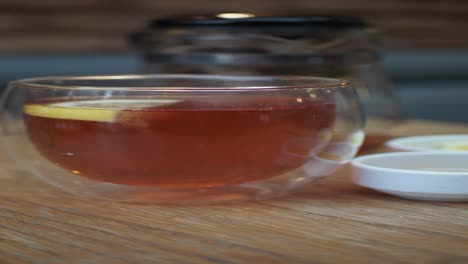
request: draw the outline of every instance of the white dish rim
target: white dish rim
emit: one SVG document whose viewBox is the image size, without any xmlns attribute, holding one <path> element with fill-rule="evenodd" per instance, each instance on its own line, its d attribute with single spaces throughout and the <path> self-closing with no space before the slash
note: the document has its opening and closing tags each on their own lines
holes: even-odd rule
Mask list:
<svg viewBox="0 0 468 264">
<path fill-rule="evenodd" d="M 352 167 L 363 168 L 370 170 L 373 170 L 390 172 L 410 174 L 419 174 L 441 175 L 464 176 L 468 176 L 468 172 L 463 171 L 459 172 L 455 171 L 438 171 L 410 169 L 392 168 L 370 165 L 366 164 L 365 161 L 372 159 L 379 159 L 388 157 L 392 157 L 417 156 L 434 156 L 441 155 L 445 156 L 450 155 L 459 155 L 466 156 L 468 161 L 468 153 L 452 151 L 428 151 L 426 152 L 397 152 L 389 153 L 371 154 L 358 157 L 354 159 L 351 163 Z"/>
<path fill-rule="evenodd" d="M 395 149 L 407 151 L 414 151 L 437 152 L 441 152 L 464 153 L 464 152 L 468 153 L 468 151 L 458 150 L 447 150 L 434 148 L 429 146 L 425 147 L 411 146 L 406 145 L 407 143 L 412 142 L 421 142 L 428 141 L 426 142 L 443 141 L 451 141 L 464 140 L 468 140 L 468 134 L 445 134 L 441 135 L 431 135 L 415 136 L 403 137 L 392 139 L 386 142 L 386 146 L 390 148 Z"/>
</svg>

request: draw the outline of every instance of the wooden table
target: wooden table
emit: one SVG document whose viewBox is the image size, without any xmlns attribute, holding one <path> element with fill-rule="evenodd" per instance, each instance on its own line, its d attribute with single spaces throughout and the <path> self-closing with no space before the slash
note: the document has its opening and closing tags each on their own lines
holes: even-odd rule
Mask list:
<svg viewBox="0 0 468 264">
<path fill-rule="evenodd" d="M 468 263 L 468 203 L 417 202 L 389 196 L 351 185 L 347 167 L 289 197 L 281 199 L 233 205 L 172 207 L 123 204 L 77 198 L 40 182 L 31 176 L 15 168 L 2 150 L 0 154 L 1 171 L 0 176 L 0 263 L 341 263 Z M 440 133 L 468 133 L 468 126 L 415 122 L 406 122 L 392 128 L 392 132 L 398 135 Z"/>
</svg>

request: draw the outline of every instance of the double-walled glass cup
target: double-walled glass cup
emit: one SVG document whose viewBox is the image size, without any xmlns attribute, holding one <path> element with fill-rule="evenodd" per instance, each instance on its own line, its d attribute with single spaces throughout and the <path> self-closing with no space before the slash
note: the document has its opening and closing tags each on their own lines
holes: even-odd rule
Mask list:
<svg viewBox="0 0 468 264">
<path fill-rule="evenodd" d="M 349 83 L 336 79 L 308 77 L 245 77 L 205 75 L 125 75 L 118 76 L 56 77 L 25 79 L 11 82 L 1 101 L 2 112 L 3 140 L 8 152 L 21 167 L 49 183 L 76 194 L 129 202 L 148 203 L 174 203 L 183 204 L 228 202 L 268 198 L 284 195 L 322 176 L 329 174 L 354 157 L 363 140 L 363 116 L 356 92 Z"/>
</svg>

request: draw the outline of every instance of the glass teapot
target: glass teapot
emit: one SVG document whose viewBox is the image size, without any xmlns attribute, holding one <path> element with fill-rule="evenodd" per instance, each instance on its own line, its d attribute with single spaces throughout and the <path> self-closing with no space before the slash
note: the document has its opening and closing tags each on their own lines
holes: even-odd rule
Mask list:
<svg viewBox="0 0 468 264">
<path fill-rule="evenodd" d="M 351 80 L 358 91 L 368 116 L 388 120 L 395 120 L 400 114 L 398 105 L 392 94 L 391 85 L 380 63 L 377 31 L 358 18 L 346 17 L 313 16 L 303 17 L 270 17 L 241 13 L 226 13 L 208 16 L 175 17 L 155 20 L 143 31 L 131 35 L 130 40 L 144 58 L 143 72 L 148 73 L 224 74 L 243 75 L 294 75 L 327 77 Z M 389 128 L 382 125 L 382 131 Z"/>
</svg>

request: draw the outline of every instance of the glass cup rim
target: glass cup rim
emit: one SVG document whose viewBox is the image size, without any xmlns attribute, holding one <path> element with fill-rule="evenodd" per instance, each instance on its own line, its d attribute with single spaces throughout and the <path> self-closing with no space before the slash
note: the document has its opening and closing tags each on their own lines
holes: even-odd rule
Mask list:
<svg viewBox="0 0 468 264">
<path fill-rule="evenodd" d="M 342 79 L 310 76 L 261 75 L 257 76 L 223 75 L 193 74 L 126 74 L 122 75 L 95 75 L 73 76 L 56 76 L 27 78 L 10 81 L 10 85 L 26 88 L 43 89 L 80 90 L 113 90 L 152 91 L 160 91 L 164 92 L 173 91 L 231 91 L 269 91 L 307 89 L 333 89 L 346 88 L 350 87 L 350 82 Z M 204 80 L 225 80 L 227 81 L 246 82 L 246 84 L 238 85 L 221 85 L 213 87 L 209 87 L 201 85 L 195 86 L 170 86 L 166 85 L 146 86 L 136 86 L 84 85 L 68 85 L 60 83 L 66 81 L 106 81 L 156 79 L 156 80 L 171 79 Z M 272 85 L 248 85 L 249 81 L 271 81 Z M 291 85 L 274 85 L 275 81 L 291 82 Z M 49 84 L 43 84 L 40 82 L 52 82 Z"/>
</svg>

